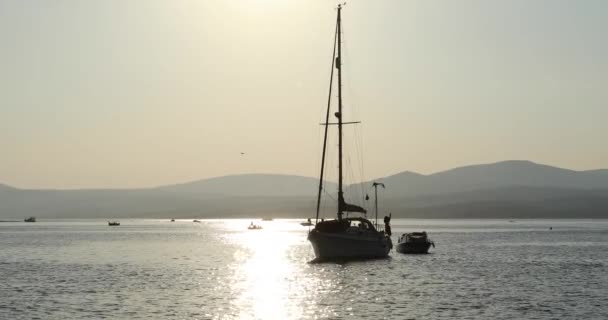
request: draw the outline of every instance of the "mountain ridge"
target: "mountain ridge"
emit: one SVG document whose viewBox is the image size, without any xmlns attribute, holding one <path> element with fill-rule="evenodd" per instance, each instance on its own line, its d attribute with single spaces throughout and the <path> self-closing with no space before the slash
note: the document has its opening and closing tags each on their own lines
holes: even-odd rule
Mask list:
<svg viewBox="0 0 608 320">
<path fill-rule="evenodd" d="M 510 166 L 520 169 L 528 167 L 542 168 L 546 170 L 560 171 L 564 173 L 573 174 L 606 176 L 608 179 L 608 169 L 603 168 L 586 170 L 575 170 L 537 163 L 529 160 L 506 160 L 497 162 L 461 166 L 428 174 L 419 173 L 407 170 L 370 180 L 366 182 L 389 180 L 397 177 L 402 178 L 406 177 L 415 179 L 444 177 L 468 171 L 483 170 L 488 168 L 495 169 L 498 167 Z M 19 188 L 6 184 L 0 183 L 0 189 L 23 190 L 37 190 L 76 191 L 80 190 L 101 191 L 118 190 L 122 191 L 145 190 L 153 190 L 186 189 L 206 183 L 210 183 L 228 179 L 265 177 L 280 178 L 291 178 L 304 180 L 318 184 L 318 178 L 292 174 L 268 173 L 246 173 L 244 174 L 232 174 L 199 179 L 150 187 L 118 188 L 76 188 L 72 189 L 54 188 Z M 331 184 L 336 184 L 333 180 L 326 180 L 325 182 Z M 606 185 L 602 187 L 608 187 L 608 182 Z"/>
<path fill-rule="evenodd" d="M 396 217 L 466 217 L 470 218 L 529 217 L 570 217 L 608 218 L 608 169 L 577 171 L 539 164 L 529 161 L 504 161 L 495 163 L 460 167 L 427 175 L 405 171 L 379 179 L 348 186 L 345 191 L 347 201 L 370 208 L 372 201 L 364 201 L 365 193 L 371 194 L 371 181 L 384 182 L 387 189 L 378 190 L 381 209 L 392 213 Z M 227 217 L 271 216 L 278 217 L 310 217 L 315 210 L 318 178 L 281 174 L 245 174 L 216 177 L 178 184 L 138 189 L 74 189 L 70 190 L 42 189 L 35 190 L 14 188 L 6 185 L 0 185 L 0 219 L 34 216 L 41 218 L 93 218 L 146 217 L 150 218 Z M 324 199 L 326 216 L 335 216 L 335 194 Z M 325 188 L 331 195 L 338 187 L 330 181 L 325 183 Z"/>
<path fill-rule="evenodd" d="M 20 190 L 16 188 L 9 185 L 4 184 L 0 183 L 0 191 L 7 191 Z"/>
<path fill-rule="evenodd" d="M 362 183 L 369 185 L 373 181 L 384 182 L 387 186 L 387 193 L 392 196 L 405 195 L 420 195 L 446 193 L 512 186 L 559 187 L 581 189 L 608 189 L 608 170 L 601 169 L 578 171 L 541 164 L 525 160 L 508 160 L 494 163 L 464 166 L 438 172 L 428 175 L 413 176 L 408 174 L 409 181 L 403 179 L 401 173 Z"/>
<path fill-rule="evenodd" d="M 249 196 L 256 196 L 275 195 L 288 196 L 301 195 L 313 193 L 318 189 L 318 179 L 310 177 L 296 175 L 260 173 L 262 174 L 243 174 L 222 176 L 192 181 L 178 184 L 157 187 L 153 189 L 177 192 L 202 193 L 224 195 Z M 333 182 L 327 182 L 331 185 Z"/>
</svg>

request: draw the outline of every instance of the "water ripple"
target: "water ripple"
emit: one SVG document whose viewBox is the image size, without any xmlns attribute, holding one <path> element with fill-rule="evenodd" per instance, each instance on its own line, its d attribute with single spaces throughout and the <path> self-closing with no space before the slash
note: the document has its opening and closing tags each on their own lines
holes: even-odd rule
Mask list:
<svg viewBox="0 0 608 320">
<path fill-rule="evenodd" d="M 393 253 L 390 259 L 341 263 L 308 263 L 312 258 L 312 251 L 306 239 L 306 230 L 293 221 L 265 222 L 263 230 L 247 231 L 248 220 L 203 221 L 199 224 L 145 220 L 123 222 L 126 228 L 108 228 L 103 221 L 57 222 L 0 226 L 0 319 L 59 319 L 74 318 L 117 319 L 419 319 L 606 319 L 608 315 L 605 299 L 608 294 L 608 226 L 608 222 L 552 221 L 560 230 L 548 232 L 535 221 L 513 225 L 507 222 L 493 221 L 455 222 L 396 221 L 395 233 L 413 229 L 429 231 L 438 245 L 432 255 L 410 256 Z"/>
</svg>

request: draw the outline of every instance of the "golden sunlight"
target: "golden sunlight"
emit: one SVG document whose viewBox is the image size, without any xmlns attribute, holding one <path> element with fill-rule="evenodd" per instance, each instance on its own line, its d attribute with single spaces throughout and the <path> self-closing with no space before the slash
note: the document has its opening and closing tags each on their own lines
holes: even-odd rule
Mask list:
<svg viewBox="0 0 608 320">
<path fill-rule="evenodd" d="M 238 317 L 241 319 L 287 319 L 296 318 L 302 313 L 301 306 L 289 304 L 290 293 L 293 294 L 294 288 L 290 286 L 290 278 L 299 271 L 299 267 L 289 260 L 289 250 L 300 241 L 301 235 L 288 231 L 293 223 L 278 221 L 254 223 L 262 225 L 263 229 L 257 230 L 246 230 L 236 233 L 232 240 L 237 241 L 242 248 L 235 253 L 237 264 L 235 272 L 235 276 L 239 281 L 232 282 L 237 286 L 234 291 L 241 293 L 235 302 L 241 312 Z M 249 222 L 244 220 L 237 220 L 229 223 L 232 228 L 243 230 Z"/>
<path fill-rule="evenodd" d="M 277 0 L 238 0 L 234 1 L 230 1 L 230 5 L 237 11 L 239 11 L 251 16 L 261 16 L 275 13 L 286 8 L 291 5 L 293 1 Z"/>
</svg>

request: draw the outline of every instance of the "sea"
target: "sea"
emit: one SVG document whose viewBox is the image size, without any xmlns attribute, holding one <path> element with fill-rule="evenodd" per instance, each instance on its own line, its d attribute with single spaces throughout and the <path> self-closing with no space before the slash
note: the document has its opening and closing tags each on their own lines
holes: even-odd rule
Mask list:
<svg viewBox="0 0 608 320">
<path fill-rule="evenodd" d="M 436 244 L 427 255 L 406 255 L 391 251 L 390 258 L 368 261 L 313 263 L 314 253 L 306 238 L 309 228 L 299 224 L 305 220 L 252 221 L 262 226 L 262 230 L 247 230 L 252 219 L 206 220 L 196 223 L 191 220 L 168 220 L 122 219 L 119 227 L 110 227 L 105 220 L 40 220 L 36 223 L 10 222 L 0 223 L 0 319 L 608 319 L 608 220 L 446 220 L 392 219 L 393 242 L 404 232 L 426 231 Z"/>
</svg>

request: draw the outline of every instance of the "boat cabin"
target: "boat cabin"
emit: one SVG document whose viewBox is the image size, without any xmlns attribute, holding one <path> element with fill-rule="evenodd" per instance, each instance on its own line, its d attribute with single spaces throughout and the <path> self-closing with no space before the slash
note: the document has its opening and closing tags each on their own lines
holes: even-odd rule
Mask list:
<svg viewBox="0 0 608 320">
<path fill-rule="evenodd" d="M 320 222 L 316 224 L 315 229 L 322 232 L 336 233 L 345 232 L 359 232 L 363 231 L 376 233 L 378 232 L 372 223 L 368 220 L 364 218 L 357 217 L 355 218 L 344 218 L 341 220 L 328 220 Z"/>
</svg>

